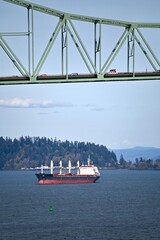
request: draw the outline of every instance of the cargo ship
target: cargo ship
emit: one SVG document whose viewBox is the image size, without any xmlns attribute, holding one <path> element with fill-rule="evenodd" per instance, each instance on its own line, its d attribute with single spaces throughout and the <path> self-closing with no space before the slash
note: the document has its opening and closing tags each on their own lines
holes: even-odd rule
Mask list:
<svg viewBox="0 0 160 240">
<path fill-rule="evenodd" d="M 76 168 L 71 166 L 71 161 L 69 160 L 67 169 L 68 169 L 67 173 L 65 169 L 65 172 L 64 169 L 62 165 L 62 161 L 60 161 L 59 167 L 60 171 L 55 173 L 53 172 L 54 168 L 53 166 L 53 162 L 51 159 L 50 169 L 50 173 L 45 173 L 44 170 L 43 166 L 41 166 L 41 170 L 40 172 L 35 174 L 38 179 L 38 184 L 71 184 L 90 183 L 95 183 L 100 177 L 100 173 L 97 167 L 92 164 L 90 164 L 90 158 L 88 158 L 87 165 L 81 165 L 81 167 L 78 160 Z M 72 171 L 73 169 L 78 172 L 74 173 Z"/>
</svg>

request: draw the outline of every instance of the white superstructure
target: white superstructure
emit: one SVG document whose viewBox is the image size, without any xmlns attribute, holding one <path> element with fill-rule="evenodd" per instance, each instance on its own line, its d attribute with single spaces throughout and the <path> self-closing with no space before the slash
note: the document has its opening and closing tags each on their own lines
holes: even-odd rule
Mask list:
<svg viewBox="0 0 160 240">
<path fill-rule="evenodd" d="M 89 164 L 87 165 L 83 165 L 79 167 L 79 174 L 82 175 L 93 175 L 100 176 L 100 175 L 99 171 L 97 167 L 93 165 L 90 165 L 90 158 L 89 156 L 87 163 Z"/>
<path fill-rule="evenodd" d="M 100 176 L 100 174 L 98 168 L 93 165 L 88 165 L 90 166 L 86 165 L 83 165 L 85 166 L 81 165 L 83 166 L 79 167 L 79 174 L 82 175 L 95 175 Z"/>
</svg>

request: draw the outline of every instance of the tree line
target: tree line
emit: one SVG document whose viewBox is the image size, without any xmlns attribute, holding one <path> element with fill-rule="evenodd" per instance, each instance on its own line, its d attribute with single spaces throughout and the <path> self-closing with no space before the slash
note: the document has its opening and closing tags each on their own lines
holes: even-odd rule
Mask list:
<svg viewBox="0 0 160 240">
<path fill-rule="evenodd" d="M 114 152 L 107 149 L 107 147 L 93 143 L 78 142 L 78 141 L 71 142 L 67 140 L 63 141 L 55 139 L 43 137 L 35 137 L 23 136 L 18 139 L 14 138 L 15 139 L 0 137 L 0 169 L 8 170 L 12 169 L 17 170 L 23 168 L 33 168 L 38 167 L 42 165 L 50 165 L 50 160 L 54 160 L 54 165 L 59 165 L 59 161 L 62 160 L 63 162 L 63 166 L 67 166 L 70 159 L 73 166 L 77 164 L 77 161 L 80 161 L 80 164 L 86 164 L 89 154 L 91 159 L 92 163 L 99 167 L 104 167 L 109 165 L 115 167 L 113 166 L 117 166 L 117 158 Z"/>
<path fill-rule="evenodd" d="M 123 156 L 122 153 L 119 160 L 118 168 L 128 169 L 137 170 L 145 170 L 149 169 L 154 170 L 160 169 L 160 157 L 154 160 L 155 159 L 145 159 L 141 157 L 140 158 L 136 158 L 134 162 L 130 161 L 126 161 Z"/>
</svg>

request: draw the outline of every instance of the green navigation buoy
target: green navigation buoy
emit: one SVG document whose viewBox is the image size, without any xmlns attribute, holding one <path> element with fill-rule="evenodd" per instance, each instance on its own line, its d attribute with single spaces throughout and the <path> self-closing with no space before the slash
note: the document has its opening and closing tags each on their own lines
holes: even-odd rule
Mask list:
<svg viewBox="0 0 160 240">
<path fill-rule="evenodd" d="M 50 206 L 49 209 L 50 212 L 54 212 L 52 211 L 54 210 L 52 206 Z"/>
</svg>

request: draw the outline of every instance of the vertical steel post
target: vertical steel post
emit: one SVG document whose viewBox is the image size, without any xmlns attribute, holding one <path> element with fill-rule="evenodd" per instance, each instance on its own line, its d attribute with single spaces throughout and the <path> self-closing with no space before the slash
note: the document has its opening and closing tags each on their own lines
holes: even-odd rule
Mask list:
<svg viewBox="0 0 160 240">
<path fill-rule="evenodd" d="M 132 31 L 133 37 L 133 76 L 135 76 L 135 31 L 134 27 Z"/>
<path fill-rule="evenodd" d="M 32 8 L 32 76 L 34 72 L 34 19 L 33 6 Z"/>
<path fill-rule="evenodd" d="M 31 74 L 30 63 L 30 8 L 26 9 L 28 10 L 28 68 L 29 76 Z"/>
<path fill-rule="evenodd" d="M 65 21 L 61 28 L 61 49 L 62 53 L 60 54 L 62 54 L 61 59 L 62 57 L 61 61 L 62 67 L 61 65 L 62 69 L 62 75 L 64 75 L 64 54 L 65 56 L 65 64 L 66 76 L 68 79 L 68 37 L 67 20 L 65 20 Z M 64 52 L 64 48 L 65 50 L 65 55 Z"/>
<path fill-rule="evenodd" d="M 100 19 L 99 28 L 99 74 L 101 70 L 101 21 Z"/>
<path fill-rule="evenodd" d="M 94 61 L 95 67 L 98 71 L 97 66 L 97 53 L 99 53 L 99 73 L 101 69 L 101 20 L 99 23 L 99 30 L 98 35 L 99 33 L 98 38 L 97 40 L 97 22 L 94 23 Z"/>
<path fill-rule="evenodd" d="M 67 20 L 65 20 L 66 34 L 66 79 L 68 79 L 68 25 Z"/>
<path fill-rule="evenodd" d="M 128 34 L 128 41 L 127 56 L 127 72 L 131 71 L 130 70 L 130 59 L 132 56 L 132 70 L 134 75 L 135 69 L 135 33 L 134 28 L 131 30 L 129 29 L 127 30 L 131 32 Z"/>
<path fill-rule="evenodd" d="M 130 37 L 128 34 L 127 43 L 127 72 L 129 72 L 130 66 L 129 62 L 130 58 L 129 60 L 130 56 L 129 58 L 130 52 Z"/>
<path fill-rule="evenodd" d="M 94 25 L 94 63 L 96 68 L 96 57 L 97 47 L 97 43 L 96 34 L 97 36 L 96 31 L 96 26 L 97 22 L 95 22 Z"/>
<path fill-rule="evenodd" d="M 61 68 L 62 76 L 64 73 L 64 44 L 63 31 L 64 25 L 62 25 L 61 30 Z"/>
</svg>

